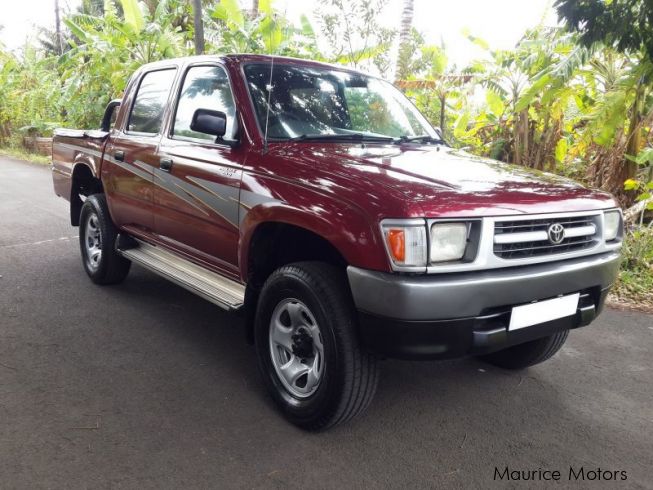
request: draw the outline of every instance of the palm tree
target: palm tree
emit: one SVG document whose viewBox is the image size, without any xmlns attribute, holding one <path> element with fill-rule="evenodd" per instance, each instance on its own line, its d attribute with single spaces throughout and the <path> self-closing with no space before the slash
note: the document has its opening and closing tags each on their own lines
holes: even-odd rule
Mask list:
<svg viewBox="0 0 653 490">
<path fill-rule="evenodd" d="M 56 42 L 55 47 L 56 45 L 57 52 L 60 56 L 63 52 L 61 25 L 59 4 L 58 0 L 54 0 L 55 16 L 55 22 Z"/>
<path fill-rule="evenodd" d="M 402 80 L 405 76 L 405 59 L 411 55 L 410 50 L 410 38 L 414 13 L 414 0 L 404 0 L 404 5 L 401 18 L 399 41 L 399 50 L 397 60 L 395 75 L 395 80 Z"/>
<path fill-rule="evenodd" d="M 201 0 L 193 0 L 194 34 L 195 50 L 196 54 L 203 54 L 204 50 L 204 34 L 202 16 L 202 9 Z"/>
<path fill-rule="evenodd" d="M 82 0 L 77 10 L 80 13 L 97 16 L 102 16 L 104 13 L 104 0 Z"/>
</svg>

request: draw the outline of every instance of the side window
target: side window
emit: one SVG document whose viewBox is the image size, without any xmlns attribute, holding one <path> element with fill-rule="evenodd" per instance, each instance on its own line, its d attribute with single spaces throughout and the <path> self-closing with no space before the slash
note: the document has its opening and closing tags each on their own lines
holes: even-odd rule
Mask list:
<svg viewBox="0 0 653 490">
<path fill-rule="evenodd" d="M 174 81 L 176 70 L 172 69 L 149 72 L 141 80 L 130 115 L 127 130 L 131 132 L 151 134 L 156 134 L 160 133 L 165 108 L 168 100 L 169 93 Z"/>
<path fill-rule="evenodd" d="M 190 128 L 192 117 L 197 109 L 207 109 L 225 112 L 227 117 L 226 138 L 234 138 L 234 129 L 236 109 L 228 77 L 224 69 L 219 66 L 197 66 L 189 69 L 186 74 L 180 95 L 173 128 L 173 137 L 190 138 L 211 141 L 215 140 L 214 136 L 193 131 Z"/>
</svg>

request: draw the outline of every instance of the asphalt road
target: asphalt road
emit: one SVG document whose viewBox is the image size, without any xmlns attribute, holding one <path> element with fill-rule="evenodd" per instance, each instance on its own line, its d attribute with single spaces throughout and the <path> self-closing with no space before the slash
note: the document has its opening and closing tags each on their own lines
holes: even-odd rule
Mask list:
<svg viewBox="0 0 653 490">
<path fill-rule="evenodd" d="M 494 487 L 494 467 L 524 470 L 541 468 L 561 471 L 562 480 L 553 486 L 568 486 L 568 467 L 625 471 L 628 480 L 598 484 L 606 488 L 653 488 L 653 316 L 608 310 L 594 325 L 572 333 L 564 349 L 549 362 L 522 373 L 505 372 L 471 359 L 448 362 L 384 362 L 379 390 L 370 410 L 355 422 L 323 434 L 307 434 L 286 423 L 274 410 L 258 378 L 253 349 L 243 341 L 241 320 L 136 266 L 125 283 L 111 287 L 96 287 L 86 277 L 81 266 L 75 229 L 68 225 L 67 203 L 52 194 L 49 168 L 0 157 L 0 488 L 241 488 Z M 532 487 L 512 481 L 501 486 Z M 597 482 L 584 482 L 584 487 L 595 488 Z"/>
</svg>

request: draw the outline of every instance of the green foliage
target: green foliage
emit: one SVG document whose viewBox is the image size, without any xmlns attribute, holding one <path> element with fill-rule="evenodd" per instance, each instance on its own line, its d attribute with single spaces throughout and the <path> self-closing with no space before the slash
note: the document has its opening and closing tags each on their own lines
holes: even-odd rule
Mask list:
<svg viewBox="0 0 653 490">
<path fill-rule="evenodd" d="M 642 304 L 653 306 L 653 226 L 637 228 L 631 231 L 627 232 L 624 243 L 622 268 L 614 292 L 618 297 Z"/>
<path fill-rule="evenodd" d="M 652 62 L 638 53 L 621 53 L 609 47 L 586 42 L 583 34 L 538 26 L 528 31 L 513 50 L 493 50 L 485 41 L 468 33 L 468 40 L 485 51 L 485 58 L 460 68 L 451 63 L 445 45 L 425 45 L 422 34 L 411 29 L 398 64 L 403 79 L 397 82 L 434 125 L 439 126 L 453 145 L 470 148 L 473 152 L 532 167 L 569 174 L 619 194 L 625 204 L 634 199 L 636 193 L 624 190 L 623 182 L 629 179 L 640 182 L 636 164 L 625 155 L 637 155 L 644 145 L 644 138 L 653 121 Z M 65 52 L 61 55 L 46 47 L 32 48 L 19 57 L 0 51 L 0 138 L 8 139 L 19 128 L 29 126 L 47 134 L 54 124 L 77 127 L 96 127 L 108 100 L 120 96 L 131 73 L 143 63 L 192 53 L 191 3 L 185 0 L 84 0 L 79 11 L 64 18 Z M 319 59 L 385 72 L 390 68 L 390 44 L 396 32 L 379 24 L 379 15 L 388 0 L 328 0 L 319 7 L 319 30 L 304 16 L 296 26 L 274 7 L 273 0 L 260 0 L 256 15 L 244 9 L 238 0 L 211 2 L 204 10 L 207 51 L 267 53 Z M 322 53 L 317 45 L 320 33 L 328 48 Z M 559 1 L 559 10 L 564 17 L 568 2 Z"/>
<path fill-rule="evenodd" d="M 208 40 L 210 45 L 209 50 L 230 53 L 264 53 L 299 57 L 320 58 L 321 56 L 317 48 L 316 33 L 309 19 L 305 15 L 301 18 L 299 26 L 294 25 L 274 8 L 273 0 L 261 0 L 259 4 L 258 15 L 252 18 L 239 5 L 238 0 L 223 0 L 209 9 L 206 24 Z"/>
<path fill-rule="evenodd" d="M 392 41 L 396 35 L 395 31 L 382 26 L 378 20 L 378 15 L 387 4 L 388 0 L 325 0 L 320 8 L 320 12 L 322 33 L 330 48 L 324 57 L 328 61 L 338 63 L 347 64 L 356 68 L 369 68 L 374 65 L 382 75 L 386 75 L 390 67 L 389 53 Z"/>
<path fill-rule="evenodd" d="M 20 139 L 21 135 L 16 133 L 18 129 L 27 126 L 32 126 L 44 129 L 46 134 L 55 126 L 60 122 L 58 107 L 59 94 L 51 89 L 57 86 L 59 78 L 51 59 L 44 58 L 35 49 L 28 49 L 21 60 L 12 55 L 5 53 L 0 53 L 0 143 L 6 144 L 12 137 Z"/>
<path fill-rule="evenodd" d="M 183 0 L 84 0 L 78 10 L 64 18 L 64 52 L 61 56 L 53 43 L 54 33 L 42 30 L 39 48 L 29 48 L 21 57 L 8 53 L 0 47 L 0 144 L 19 137 L 18 128 L 29 126 L 41 134 L 49 134 L 56 125 L 72 127 L 97 127 L 107 102 L 113 98 L 120 97 L 131 74 L 144 63 L 192 54 L 192 13 L 189 1 Z M 209 51 L 266 53 L 323 59 L 317 49 L 316 32 L 308 18 L 303 17 L 299 26 L 295 26 L 275 10 L 271 0 L 260 0 L 257 17 L 252 17 L 240 7 L 237 0 L 223 0 L 206 9 L 206 34 Z"/>
<path fill-rule="evenodd" d="M 627 155 L 627 158 L 636 163 L 642 168 L 641 177 L 628 179 L 624 183 L 624 189 L 627 191 L 633 191 L 637 193 L 636 201 L 646 201 L 645 209 L 653 212 L 653 147 L 644 148 L 636 157 Z"/>
<path fill-rule="evenodd" d="M 611 46 L 623 52 L 635 52 L 642 51 L 646 52 L 649 59 L 653 59 L 653 3 L 647 0 L 557 0 L 555 5 L 559 15 L 569 29 L 580 32 L 580 41 L 588 47 L 599 43 L 603 45 Z"/>
<path fill-rule="evenodd" d="M 181 0 L 161 1 L 153 13 L 137 0 L 121 0 L 120 5 L 125 17 L 119 17 L 117 6 L 109 1 L 105 1 L 105 16 L 99 17 L 83 14 L 75 14 L 63 20 L 75 38 L 70 41 L 70 49 L 58 59 L 61 82 L 59 105 L 67 123 L 77 127 L 96 127 L 108 100 L 120 96 L 129 77 L 141 64 L 162 59 L 189 54 L 190 32 L 180 19 L 188 15 L 188 5 Z"/>
<path fill-rule="evenodd" d="M 134 32 L 138 32 L 142 31 L 144 24 L 143 12 L 142 11 L 141 6 L 138 2 L 138 0 L 120 0 L 123 10 L 124 16 L 124 20 L 125 24 L 129 26 Z"/>
<path fill-rule="evenodd" d="M 455 145 L 471 148 L 472 152 L 539 169 L 565 173 L 617 194 L 625 206 L 635 197 L 623 190 L 623 181 L 635 177 L 636 165 L 630 165 L 625 155 L 640 151 L 653 118 L 653 102 L 650 89 L 653 78 L 653 64 L 639 57 L 621 53 L 607 47 L 587 46 L 578 43 L 578 35 L 556 28 L 537 27 L 528 31 L 513 50 L 493 50 L 481 39 L 468 34 L 469 42 L 486 50 L 485 58 L 461 69 L 448 64 L 445 46 L 421 46 L 409 61 L 412 71 L 408 79 L 399 83 L 433 124 L 440 126 Z"/>
</svg>

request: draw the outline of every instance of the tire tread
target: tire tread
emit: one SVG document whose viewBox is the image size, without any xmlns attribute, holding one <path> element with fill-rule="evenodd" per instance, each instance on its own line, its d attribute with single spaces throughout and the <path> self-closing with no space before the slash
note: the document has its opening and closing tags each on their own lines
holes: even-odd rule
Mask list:
<svg viewBox="0 0 653 490">
<path fill-rule="evenodd" d="M 376 357 L 360 348 L 355 323 L 356 313 L 342 271 L 331 265 L 319 262 L 298 262 L 281 267 L 269 277 L 263 289 L 274 282 L 281 276 L 291 275 L 301 280 L 312 288 L 324 307 L 328 307 L 328 313 L 333 318 L 332 327 L 338 330 L 336 337 L 341 356 L 345 359 L 343 395 L 335 410 L 305 424 L 300 424 L 303 428 L 315 431 L 325 430 L 350 420 L 362 412 L 369 406 L 378 385 L 378 365 Z"/>
<path fill-rule="evenodd" d="M 86 270 L 93 282 L 97 284 L 104 285 L 118 284 L 124 280 L 130 270 L 131 262 L 118 253 L 115 249 L 115 244 L 118 234 L 118 230 L 114 224 L 110 216 L 105 194 L 93 194 L 88 196 L 82 207 L 80 221 L 80 225 L 84 227 L 84 217 L 90 207 L 98 215 L 98 219 L 103 235 L 102 237 L 103 243 L 109 246 L 103 246 L 102 259 L 105 263 L 95 273 L 89 272 L 85 265 Z M 83 248 L 83 229 L 80 228 L 80 244 Z"/>
<path fill-rule="evenodd" d="M 569 334 L 569 330 L 565 330 L 546 337 L 515 346 L 496 352 L 479 357 L 485 361 L 496 366 L 507 369 L 523 369 L 546 361 L 555 355 L 563 346 Z"/>
</svg>

